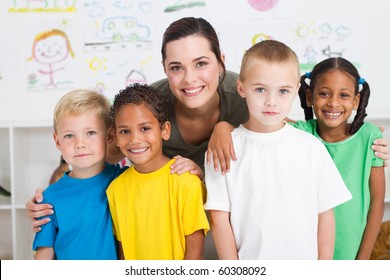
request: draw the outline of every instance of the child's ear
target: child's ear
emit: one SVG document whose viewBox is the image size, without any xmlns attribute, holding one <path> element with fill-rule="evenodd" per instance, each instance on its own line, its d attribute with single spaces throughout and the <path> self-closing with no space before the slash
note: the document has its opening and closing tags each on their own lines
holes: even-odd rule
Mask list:
<svg viewBox="0 0 390 280">
<path fill-rule="evenodd" d="M 115 137 L 115 144 L 119 149 L 118 138 L 116 136 L 116 129 L 114 129 Z"/>
<path fill-rule="evenodd" d="M 355 110 L 355 112 L 358 108 L 360 101 L 360 93 L 356 95 L 354 99 L 353 110 Z"/>
<path fill-rule="evenodd" d="M 162 126 L 162 131 L 161 129 L 162 137 L 165 140 L 169 140 L 171 132 L 171 125 L 169 121 L 166 121 Z"/>
<path fill-rule="evenodd" d="M 243 84 L 240 79 L 237 79 L 237 90 L 240 96 L 244 98 L 246 97 L 245 94 L 243 86 Z"/>
<path fill-rule="evenodd" d="M 107 137 L 108 143 L 114 142 L 116 137 L 115 136 L 115 131 L 114 126 L 113 128 L 112 126 L 108 128 Z"/>
<path fill-rule="evenodd" d="M 119 147 L 118 142 L 116 135 L 117 132 L 115 127 L 112 127 L 109 131 L 108 138 L 109 142 L 108 140 L 108 145 L 113 144 L 111 143 L 115 143 L 115 146 L 118 147 Z"/>
<path fill-rule="evenodd" d="M 55 142 L 57 149 L 61 151 L 61 147 L 58 135 L 57 136 L 56 132 L 53 132 L 53 138 Z"/>
<path fill-rule="evenodd" d="M 313 97 L 311 92 L 308 88 L 306 91 L 306 103 L 308 107 L 311 107 L 313 104 L 313 99 L 312 101 Z"/>
</svg>

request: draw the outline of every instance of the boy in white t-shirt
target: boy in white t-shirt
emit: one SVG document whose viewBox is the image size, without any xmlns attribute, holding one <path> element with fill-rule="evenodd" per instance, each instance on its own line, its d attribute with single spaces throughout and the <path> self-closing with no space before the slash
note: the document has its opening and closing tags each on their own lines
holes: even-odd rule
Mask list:
<svg viewBox="0 0 390 280">
<path fill-rule="evenodd" d="M 208 194 L 206 209 L 210 211 L 210 223 L 216 247 L 220 259 L 332 259 L 333 255 L 335 232 L 334 207 L 350 199 L 351 196 L 330 156 L 322 143 L 310 134 L 294 128 L 284 121 L 298 92 L 300 75 L 298 57 L 289 47 L 278 41 L 268 40 L 253 45 L 244 55 L 237 85 L 239 94 L 246 99 L 249 111 L 249 121 L 232 131 L 233 145 L 238 159 L 231 163 L 231 171 L 225 175 L 215 172 L 211 164 L 205 164 L 206 183 Z"/>
</svg>

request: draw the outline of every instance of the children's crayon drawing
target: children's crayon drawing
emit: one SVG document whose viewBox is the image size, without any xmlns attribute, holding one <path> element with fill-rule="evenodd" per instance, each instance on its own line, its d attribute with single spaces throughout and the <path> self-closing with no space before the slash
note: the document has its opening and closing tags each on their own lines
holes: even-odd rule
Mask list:
<svg viewBox="0 0 390 280">
<path fill-rule="evenodd" d="M 35 36 L 31 42 L 30 55 L 27 60 L 27 89 L 38 89 L 49 90 L 72 86 L 74 81 L 74 70 L 72 67 L 72 63 L 75 57 L 68 35 L 65 31 L 58 29 L 47 29 L 35 35 Z"/>
<path fill-rule="evenodd" d="M 248 0 L 248 2 L 255 10 L 262 11 L 267 11 L 275 7 L 276 4 L 277 6 L 278 0 Z"/>
<path fill-rule="evenodd" d="M 85 80 L 87 84 L 83 85 L 84 87 L 93 88 L 101 94 L 105 95 L 110 98 L 112 97 L 129 84 L 136 83 L 146 84 L 157 80 L 163 77 L 163 71 L 161 65 L 152 52 L 145 51 L 132 54 L 128 52 L 119 51 L 117 52 L 109 52 L 103 53 L 99 52 L 86 54 L 86 63 Z"/>
<path fill-rule="evenodd" d="M 164 11 L 166 13 L 175 12 L 190 9 L 197 7 L 202 7 L 206 6 L 206 2 L 204 1 L 175 1 L 177 2 L 165 6 Z"/>
<path fill-rule="evenodd" d="M 294 7 L 295 1 L 285 0 L 247 0 L 245 1 L 226 1 L 221 7 L 222 11 L 221 15 L 226 18 L 231 18 L 234 22 L 238 19 L 245 20 L 250 20 L 254 19 L 259 20 L 264 19 L 291 18 L 291 12 Z"/>
<path fill-rule="evenodd" d="M 77 11 L 76 6 L 77 0 L 9 0 L 9 12 L 12 13 L 60 13 L 75 12 Z"/>
<path fill-rule="evenodd" d="M 361 55 L 359 49 L 359 35 L 354 31 L 359 29 L 357 21 L 353 24 L 334 20 L 332 21 L 325 21 L 299 22 L 295 24 L 296 28 L 292 29 L 293 36 L 291 45 L 296 52 L 300 60 L 301 71 L 308 71 L 314 67 L 318 62 L 330 57 L 337 57 L 339 56 L 348 58 L 357 67 L 361 67 Z"/>
<path fill-rule="evenodd" d="M 144 48 L 151 48 L 155 37 L 155 18 L 153 15 L 153 6 L 152 1 L 101 1 L 96 0 L 92 1 L 84 1 L 84 9 L 86 13 L 85 17 L 85 48 L 87 51 L 100 50 L 111 51 L 109 50 Z"/>
<path fill-rule="evenodd" d="M 234 25 L 229 33 L 225 30 L 221 31 L 219 35 L 222 46 L 229 46 L 230 55 L 234 53 L 233 51 L 235 47 L 235 57 L 234 61 L 239 64 L 231 64 L 233 59 L 226 59 L 227 69 L 240 69 L 240 62 L 246 50 L 260 41 L 272 39 L 286 42 L 290 40 L 291 33 L 284 27 L 289 25 L 289 21 L 284 19 L 277 20 L 273 19 L 265 19 L 261 20 L 246 20 Z M 230 36 L 231 33 L 240 34 L 240 40 L 236 40 L 233 36 Z"/>
<path fill-rule="evenodd" d="M 220 5 L 219 1 L 201 0 L 200 1 L 194 0 L 168 0 L 164 1 L 159 1 L 158 11 L 161 16 L 164 23 L 168 24 L 182 17 L 190 16 L 193 17 L 201 17 L 206 18 L 211 20 L 214 18 L 219 17 L 220 12 Z"/>
</svg>

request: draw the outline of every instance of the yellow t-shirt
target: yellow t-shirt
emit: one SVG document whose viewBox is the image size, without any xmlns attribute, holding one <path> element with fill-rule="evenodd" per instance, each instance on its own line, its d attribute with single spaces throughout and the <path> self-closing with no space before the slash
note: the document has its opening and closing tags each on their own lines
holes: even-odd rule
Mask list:
<svg viewBox="0 0 390 280">
<path fill-rule="evenodd" d="M 205 199 L 205 186 L 197 176 L 187 173 L 180 175 L 170 175 L 170 166 L 175 160 L 171 160 L 163 167 L 155 172 L 144 174 L 138 172 L 132 167 L 128 169 L 113 181 L 107 189 L 107 193 L 116 239 L 122 243 L 125 259 L 155 260 L 160 259 L 184 259 L 186 249 L 185 236 L 189 235 L 198 230 L 203 229 L 205 233 L 210 229 L 203 206 Z"/>
</svg>

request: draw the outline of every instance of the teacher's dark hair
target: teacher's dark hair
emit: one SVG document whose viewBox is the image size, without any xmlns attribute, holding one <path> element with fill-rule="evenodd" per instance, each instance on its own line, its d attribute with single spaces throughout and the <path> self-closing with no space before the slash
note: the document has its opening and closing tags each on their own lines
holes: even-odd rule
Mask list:
<svg viewBox="0 0 390 280">
<path fill-rule="evenodd" d="M 185 17 L 171 23 L 166 30 L 163 35 L 162 46 L 161 48 L 162 60 L 164 62 L 166 58 L 166 46 L 169 42 L 173 41 L 189 36 L 195 35 L 203 37 L 209 42 L 211 51 L 214 53 L 218 62 L 222 66 L 223 72 L 220 78 L 220 83 L 222 82 L 225 76 L 226 69 L 222 58 L 219 41 L 218 37 L 213 27 L 209 22 L 202 18 L 189 17 Z"/>
</svg>

